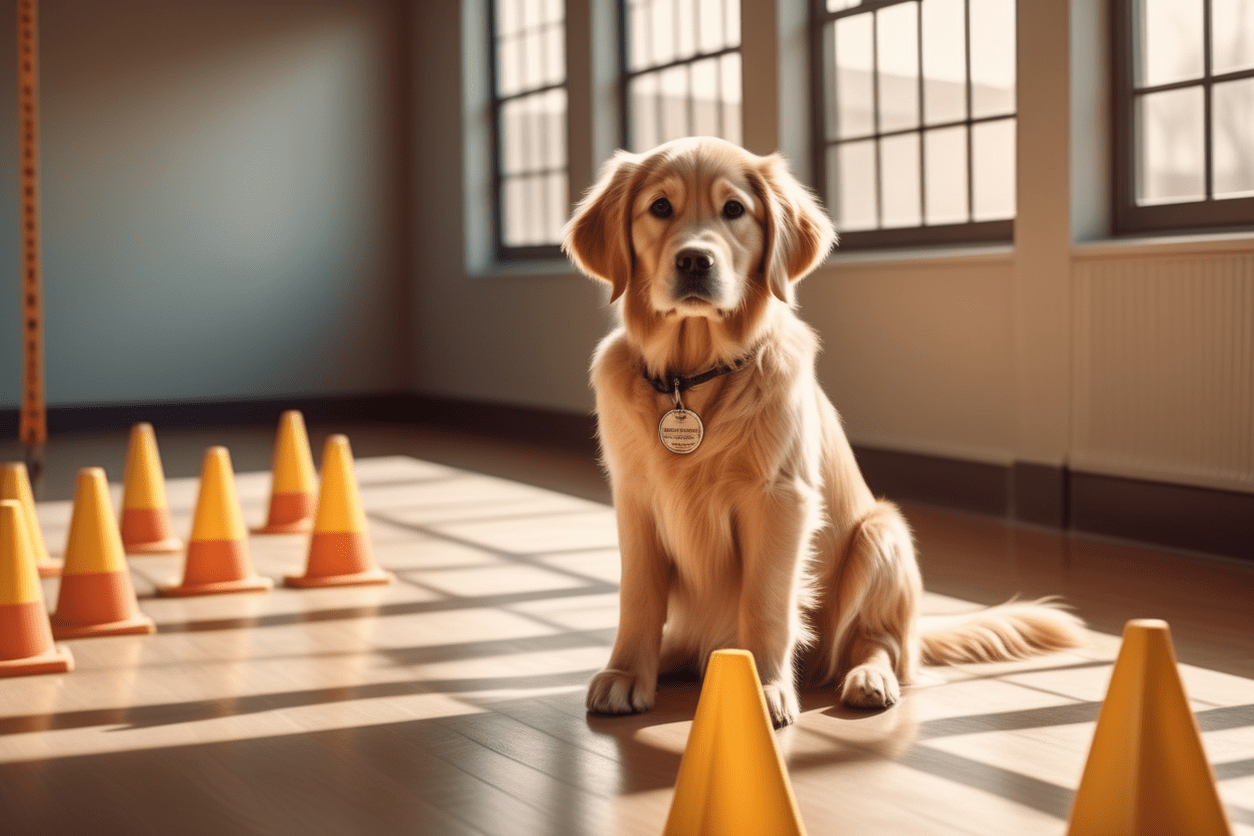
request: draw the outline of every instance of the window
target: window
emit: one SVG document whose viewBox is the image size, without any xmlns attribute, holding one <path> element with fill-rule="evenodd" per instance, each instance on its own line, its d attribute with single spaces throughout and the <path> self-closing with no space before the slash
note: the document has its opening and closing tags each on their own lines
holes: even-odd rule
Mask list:
<svg viewBox="0 0 1254 836">
<path fill-rule="evenodd" d="M 740 0 L 623 0 L 622 12 L 625 37 L 622 57 L 624 92 L 624 144 L 630 151 L 645 151 L 664 141 L 691 135 L 715 135 L 737 143 L 741 142 Z"/>
<path fill-rule="evenodd" d="M 1115 0 L 1114 7 L 1115 196 L 1114 225 L 1117 233 L 1226 227 L 1254 223 L 1254 0 Z"/>
<path fill-rule="evenodd" d="M 566 150 L 566 113 L 567 107 L 564 8 L 562 0 L 494 0 L 491 7 L 493 92 L 492 101 L 496 250 L 499 258 L 558 255 L 559 234 L 569 209 Z"/>
<path fill-rule="evenodd" d="M 1015 210 L 1016 73 L 1015 0 L 813 0 L 813 56 L 820 97 L 815 109 L 815 171 L 845 248 L 981 241 L 1011 240 Z"/>
</svg>

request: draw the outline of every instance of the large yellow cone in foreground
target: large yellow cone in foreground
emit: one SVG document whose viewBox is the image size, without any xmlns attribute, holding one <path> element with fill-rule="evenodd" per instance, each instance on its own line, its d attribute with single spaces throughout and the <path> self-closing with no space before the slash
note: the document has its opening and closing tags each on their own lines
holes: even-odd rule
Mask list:
<svg viewBox="0 0 1254 836">
<path fill-rule="evenodd" d="M 139 422 L 133 426 L 130 434 L 124 474 L 122 509 L 119 527 L 124 548 L 127 553 L 140 554 L 178 553 L 182 548 L 182 542 L 174 533 L 165 488 L 164 476 L 152 424 Z"/>
<path fill-rule="evenodd" d="M 272 488 L 267 521 L 256 533 L 307 533 L 313 528 L 317 496 L 317 477 L 302 413 L 296 409 L 282 413 L 272 461 Z"/>
<path fill-rule="evenodd" d="M 26 530 L 25 513 L 18 500 L 1 500 L 0 505 L 0 676 L 9 676 L 70 671 L 73 667 L 73 658 L 67 649 L 54 645 L 30 539 Z"/>
<path fill-rule="evenodd" d="M 360 501 L 349 440 L 345 435 L 331 435 L 325 442 L 322 460 L 322 476 L 315 521 L 304 575 L 285 577 L 288 586 L 305 588 L 389 583 L 392 577 L 376 566 L 364 512 Z"/>
<path fill-rule="evenodd" d="M 664 833 L 668 836 L 763 836 L 788 836 L 805 833 L 785 767 L 776 744 L 774 733 L 752 654 L 744 650 L 720 650 L 711 654 L 689 738 L 681 763 L 675 793 Z"/>
<path fill-rule="evenodd" d="M 0 500 L 18 500 L 22 505 L 26 529 L 36 561 L 38 572 L 41 577 L 58 577 L 62 571 L 63 561 L 51 558 L 46 547 L 38 517 L 26 465 L 21 462 L 9 462 L 0 465 Z"/>
<path fill-rule="evenodd" d="M 236 489 L 229 453 L 226 447 L 216 446 L 206 450 L 202 465 L 199 490 L 182 582 L 177 585 L 159 587 L 161 595 L 179 597 L 270 590 L 274 584 L 270 579 L 258 576 L 254 570 Z"/>
<path fill-rule="evenodd" d="M 57 639 L 152 633 L 155 629 L 153 621 L 139 610 L 110 497 L 105 471 L 97 466 L 80 469 L 77 479 L 56 612 L 51 618 L 53 633 Z"/>
<path fill-rule="evenodd" d="M 1144 619 L 1127 622 L 1106 698 L 1102 705 L 1087 762 L 1071 814 L 1069 836 L 1149 836 L 1156 833 L 1177 836 L 1223 836 L 1231 833 L 1201 741 L 1194 715 L 1189 707 L 1178 672 L 1168 625 L 1162 620 Z"/>
</svg>

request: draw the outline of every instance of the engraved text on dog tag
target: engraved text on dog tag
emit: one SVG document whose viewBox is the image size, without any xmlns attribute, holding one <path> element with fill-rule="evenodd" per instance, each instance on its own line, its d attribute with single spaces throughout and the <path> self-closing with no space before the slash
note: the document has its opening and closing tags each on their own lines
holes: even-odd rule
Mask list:
<svg viewBox="0 0 1254 836">
<path fill-rule="evenodd" d="M 695 412 L 680 407 L 667 412 L 661 419 L 658 429 L 660 441 L 670 451 L 677 454 L 687 454 L 697 449 L 703 438 L 704 429 L 701 420 Z"/>
</svg>

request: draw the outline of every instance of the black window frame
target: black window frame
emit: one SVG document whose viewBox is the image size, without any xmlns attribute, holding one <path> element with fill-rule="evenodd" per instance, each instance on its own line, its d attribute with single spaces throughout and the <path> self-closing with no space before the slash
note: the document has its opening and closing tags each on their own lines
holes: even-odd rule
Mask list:
<svg viewBox="0 0 1254 836">
<path fill-rule="evenodd" d="M 1111 0 L 1112 26 L 1112 96 L 1113 114 L 1112 137 L 1112 231 L 1119 235 L 1224 231 L 1254 226 L 1254 197 L 1213 198 L 1213 141 L 1212 92 L 1215 84 L 1254 77 L 1254 68 L 1212 75 L 1211 0 L 1199 0 L 1203 5 L 1203 74 L 1200 78 L 1136 87 L 1136 53 L 1139 0 Z M 1139 205 L 1136 200 L 1140 154 L 1136 125 L 1136 99 L 1153 93 L 1193 87 L 1203 88 L 1203 139 L 1205 195 L 1204 199 Z"/>
<path fill-rule="evenodd" d="M 921 67 L 923 34 L 921 8 L 917 14 L 921 70 L 918 74 L 918 98 L 919 118 L 916 127 L 881 132 L 877 123 L 872 133 L 854 138 L 830 139 L 826 122 L 828 87 L 835 80 L 829 77 L 825 59 L 829 27 L 838 19 L 864 14 L 873 14 L 880 10 L 905 3 L 921 4 L 922 0 L 864 0 L 850 8 L 828 12 L 825 0 L 810 0 L 810 33 L 812 164 L 816 188 L 838 225 L 838 195 L 828 195 L 828 149 L 845 142 L 875 140 L 877 157 L 882 138 L 915 133 L 920 139 L 920 218 L 926 217 L 926 175 L 923 138 L 927 131 L 965 126 L 967 141 L 967 217 L 974 217 L 973 125 L 1012 119 L 1018 131 L 1017 77 L 1015 107 L 1011 113 L 977 117 L 972 116 L 970 0 L 964 0 L 964 27 L 966 31 L 966 113 L 963 119 L 929 125 L 925 120 L 924 79 Z M 840 231 L 841 248 L 847 250 L 969 244 L 1012 243 L 1014 238 L 1014 217 L 1005 219 L 846 231 Z M 877 165 L 876 176 L 877 195 L 882 195 L 881 169 Z M 878 96 L 874 96 L 873 106 L 878 124 Z M 883 198 L 877 200 L 877 213 L 883 213 Z M 878 88 L 878 70 L 872 83 Z"/>
<path fill-rule="evenodd" d="M 498 4 L 509 0 L 487 0 L 488 26 L 488 61 L 490 100 L 489 104 L 491 137 L 493 254 L 497 262 L 526 261 L 564 258 L 559 242 L 529 245 L 507 245 L 504 236 L 506 214 L 504 185 L 507 178 L 502 169 L 503 155 L 501 133 L 502 126 L 501 111 L 510 102 L 555 90 L 564 90 L 567 96 L 567 119 L 569 111 L 569 68 L 563 59 L 564 70 L 562 82 L 521 90 L 502 96 L 499 91 L 499 63 Z M 564 134 L 560 139 L 565 151 L 566 166 L 559 170 L 569 179 L 569 150 L 567 138 Z M 563 29 L 562 47 L 564 51 L 567 35 L 566 27 L 566 0 L 561 0 L 563 11 L 562 25 Z M 532 176 L 558 173 L 559 169 L 540 169 L 526 173 Z"/>
</svg>

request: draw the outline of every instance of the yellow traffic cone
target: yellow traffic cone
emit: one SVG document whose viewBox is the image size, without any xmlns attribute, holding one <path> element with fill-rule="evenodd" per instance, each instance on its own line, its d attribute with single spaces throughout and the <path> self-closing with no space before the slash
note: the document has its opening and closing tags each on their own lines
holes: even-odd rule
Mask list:
<svg viewBox="0 0 1254 836">
<path fill-rule="evenodd" d="M 1069 836 L 1173 834 L 1177 836 L 1220 836 L 1231 833 L 1201 741 L 1194 715 L 1189 707 L 1177 669 L 1168 624 L 1162 620 L 1144 619 L 1127 622 L 1106 698 L 1101 707 L 1091 748 L 1070 817 Z"/>
<path fill-rule="evenodd" d="M 272 488 L 267 521 L 264 526 L 253 530 L 257 533 L 305 533 L 312 530 L 317 497 L 316 474 L 302 413 L 296 410 L 289 410 L 282 414 L 275 446 L 272 465 Z"/>
<path fill-rule="evenodd" d="M 675 792 L 664 832 L 668 836 L 728 836 L 732 834 L 785 836 L 805 833 L 785 767 L 775 742 L 773 729 L 752 655 L 746 650 L 720 650 L 712 653 L 676 783 Z"/>
<path fill-rule="evenodd" d="M 295 587 L 319 587 L 389 583 L 392 577 L 375 565 L 365 517 L 360 501 L 349 440 L 345 435 L 331 435 L 325 442 L 322 459 L 322 474 L 313 533 L 311 537 L 305 574 L 300 576 L 286 576 L 285 584 Z"/>
<path fill-rule="evenodd" d="M 138 423 L 133 426 L 130 434 L 125 469 L 120 531 L 125 552 L 137 554 L 153 554 L 179 552 L 182 548 L 182 541 L 174 534 L 165 488 L 164 476 L 152 426 L 148 423 Z"/>
<path fill-rule="evenodd" d="M 52 633 L 57 639 L 153 633 L 155 629 L 154 622 L 139 610 L 108 491 L 107 477 L 101 467 L 81 469 L 78 474 L 56 612 L 51 618 Z"/>
<path fill-rule="evenodd" d="M 38 517 L 26 465 L 20 462 L 10 462 L 0 465 L 0 500 L 10 499 L 19 501 L 23 508 L 26 531 L 31 543 L 40 577 L 55 577 L 61 575 L 63 560 L 51 558 L 46 547 Z"/>
<path fill-rule="evenodd" d="M 161 595 L 179 597 L 269 590 L 273 584 L 271 579 L 258 576 L 253 568 L 228 451 L 226 447 L 217 446 L 207 449 L 203 460 L 199 490 L 182 582 L 177 585 L 159 587 Z"/>
<path fill-rule="evenodd" d="M 73 659 L 68 649 L 54 644 L 37 571 L 31 542 L 26 529 L 25 512 L 18 500 L 0 500 L 0 676 L 11 676 L 69 671 L 73 669 Z"/>
</svg>

